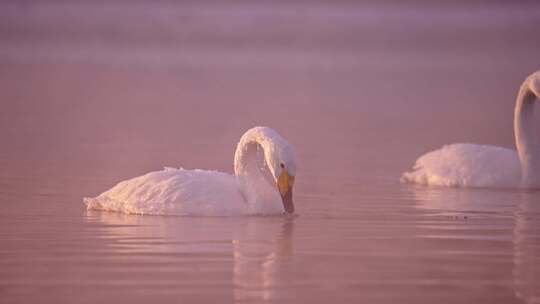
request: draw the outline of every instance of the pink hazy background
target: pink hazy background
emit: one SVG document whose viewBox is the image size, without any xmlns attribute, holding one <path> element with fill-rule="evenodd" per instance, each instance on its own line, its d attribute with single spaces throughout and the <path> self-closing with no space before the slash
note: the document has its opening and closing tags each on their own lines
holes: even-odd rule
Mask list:
<svg viewBox="0 0 540 304">
<path fill-rule="evenodd" d="M 269 125 L 285 132 L 289 138 L 309 151 L 346 145 L 391 155 L 410 143 L 421 150 L 429 143 L 436 145 L 463 140 L 512 146 L 512 107 L 517 88 L 526 75 L 540 67 L 540 30 L 537 25 L 540 8 L 535 2 L 492 2 L 468 1 L 436 4 L 429 2 L 309 2 L 303 1 L 267 3 L 238 1 L 225 4 L 216 2 L 122 1 L 5 1 L 0 4 L 0 59 L 2 159 L 86 160 L 105 167 L 111 162 L 133 158 L 139 163 L 158 164 L 182 161 L 181 165 L 221 168 L 229 162 L 236 141 L 244 130 L 255 125 Z M 341 152 L 331 148 L 324 150 L 330 160 L 339 161 Z M 219 152 L 210 157 L 204 155 L 209 151 Z M 445 130 L 444 139 L 438 134 L 441 129 Z M 395 147 L 381 150 L 378 145 Z"/>
</svg>

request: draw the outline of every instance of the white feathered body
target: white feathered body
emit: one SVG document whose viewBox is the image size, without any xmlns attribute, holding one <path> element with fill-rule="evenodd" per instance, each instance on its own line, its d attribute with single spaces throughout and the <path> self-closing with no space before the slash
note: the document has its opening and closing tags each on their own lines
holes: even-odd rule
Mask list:
<svg viewBox="0 0 540 304">
<path fill-rule="evenodd" d="M 134 214 L 171 215 L 190 215 L 219 216 L 248 214 L 250 210 L 246 201 L 241 194 L 237 180 L 235 176 L 217 171 L 190 170 L 166 168 L 161 171 L 151 172 L 142 176 L 123 181 L 94 198 L 85 198 L 84 201 L 88 209 L 112 211 Z"/>
<path fill-rule="evenodd" d="M 521 180 L 521 169 L 518 155 L 515 150 L 500 147 L 465 143 L 466 144 L 457 144 L 447 145 L 437 150 L 425 154 L 418 158 L 412 171 L 404 173 L 401 178 L 402 181 L 407 182 L 429 185 L 463 187 L 519 187 Z"/>
<path fill-rule="evenodd" d="M 289 174 L 294 174 L 296 167 L 296 160 L 293 147 L 275 131 L 267 127 L 254 127 L 246 132 L 241 138 L 235 153 L 235 175 L 215 171 L 191 170 L 168 168 L 124 181 L 94 198 L 83 198 L 88 209 L 112 211 L 134 214 L 172 215 L 219 216 L 230 216 L 264 214 L 279 214 L 284 212 L 284 207 L 277 185 L 277 175 L 283 167 L 289 168 Z M 260 167 L 257 160 L 259 150 L 263 152 L 264 162 Z M 264 172 L 271 171 L 272 177 L 265 178 Z"/>
</svg>

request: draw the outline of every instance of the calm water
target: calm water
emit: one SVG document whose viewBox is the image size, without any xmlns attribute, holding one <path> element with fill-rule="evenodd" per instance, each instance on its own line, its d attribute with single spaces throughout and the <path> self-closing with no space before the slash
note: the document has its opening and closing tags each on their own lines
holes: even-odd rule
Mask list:
<svg viewBox="0 0 540 304">
<path fill-rule="evenodd" d="M 512 112 L 516 90 L 526 75 L 540 68 L 540 6 L 533 4 L 512 5 L 501 3 L 488 7 L 472 4 L 456 4 L 434 7 L 416 2 L 412 5 L 359 3 L 329 4 L 323 2 L 203 4 L 146 3 L 34 2 L 1 2 L 0 9 L 0 303 L 97 303 L 102 302 L 157 303 L 200 302 L 223 303 L 329 303 L 540 303 L 540 192 L 505 189 L 465 189 L 431 188 L 399 183 L 399 177 L 424 152 L 452 142 L 473 142 L 513 147 Z M 203 218 L 140 216 L 84 211 L 81 197 L 96 195 L 122 180 L 167 166 L 216 169 L 232 173 L 233 148 L 243 132 L 254 125 L 268 125 L 280 131 L 296 148 L 300 158 L 295 190 L 297 217 Z"/>
</svg>

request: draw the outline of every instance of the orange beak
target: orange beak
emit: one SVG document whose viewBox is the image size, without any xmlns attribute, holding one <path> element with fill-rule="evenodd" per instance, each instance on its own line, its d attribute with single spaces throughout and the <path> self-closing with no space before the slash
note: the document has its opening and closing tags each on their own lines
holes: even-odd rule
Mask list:
<svg viewBox="0 0 540 304">
<path fill-rule="evenodd" d="M 283 168 L 282 172 L 278 178 L 277 183 L 278 189 L 280 193 L 285 211 L 288 213 L 294 213 L 295 208 L 294 207 L 292 189 L 293 191 L 294 176 L 289 175 L 287 171 Z"/>
</svg>

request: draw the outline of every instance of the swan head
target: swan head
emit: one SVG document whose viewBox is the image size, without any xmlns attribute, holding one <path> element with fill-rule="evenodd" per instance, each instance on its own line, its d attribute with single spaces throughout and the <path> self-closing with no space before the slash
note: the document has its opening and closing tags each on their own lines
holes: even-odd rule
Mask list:
<svg viewBox="0 0 540 304">
<path fill-rule="evenodd" d="M 296 155 L 294 150 L 290 144 L 276 132 L 274 131 L 270 135 L 273 139 L 271 145 L 264 151 L 268 153 L 266 156 L 267 164 L 273 176 L 282 201 L 285 212 L 290 213 L 294 213 L 295 209 L 293 201 L 293 189 L 296 173 Z"/>
<path fill-rule="evenodd" d="M 235 153 L 235 175 L 243 177 L 242 180 L 253 178 L 258 175 L 262 176 L 264 174 L 254 173 L 262 169 L 256 163 L 257 151 L 264 153 L 264 161 L 269 174 L 265 180 L 278 191 L 286 213 L 293 213 L 295 209 L 293 201 L 293 189 L 296 172 L 296 155 L 294 149 L 291 144 L 274 130 L 267 127 L 254 127 L 245 132 L 240 140 Z"/>
<path fill-rule="evenodd" d="M 292 193 L 294 184 L 295 176 L 291 174 L 284 163 L 281 163 L 280 166 L 281 171 L 280 171 L 279 175 L 276 179 L 276 183 L 281 197 L 284 209 L 288 213 L 293 213 L 295 209 L 294 206 Z"/>
</svg>

